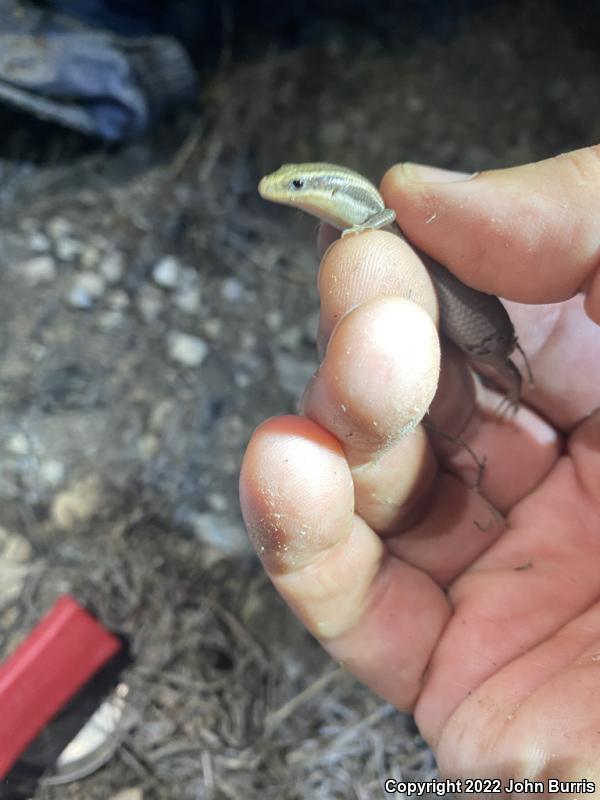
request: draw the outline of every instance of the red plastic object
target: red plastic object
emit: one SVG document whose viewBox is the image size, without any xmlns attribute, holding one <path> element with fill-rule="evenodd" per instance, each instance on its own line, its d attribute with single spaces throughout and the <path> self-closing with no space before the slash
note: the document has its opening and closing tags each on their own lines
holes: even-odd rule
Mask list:
<svg viewBox="0 0 600 800">
<path fill-rule="evenodd" d="M 0 779 L 5 777 L 13 765 L 41 730 L 66 704 L 84 684 L 122 648 L 122 642 L 107 630 L 69 595 L 63 595 L 29 635 L 0 667 Z"/>
</svg>

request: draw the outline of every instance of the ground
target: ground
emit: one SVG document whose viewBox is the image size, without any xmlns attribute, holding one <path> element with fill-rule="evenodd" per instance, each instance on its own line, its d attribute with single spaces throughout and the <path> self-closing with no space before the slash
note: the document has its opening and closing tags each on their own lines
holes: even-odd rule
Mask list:
<svg viewBox="0 0 600 800">
<path fill-rule="evenodd" d="M 468 171 L 519 163 L 600 141 L 598 58 L 548 3 L 503 4 L 469 20 L 452 39 L 426 38 L 391 52 L 374 41 L 351 42 L 333 35 L 325 43 L 220 68 L 204 85 L 200 105 L 146 140 L 116 150 L 66 150 L 34 159 L 21 147 L 19 165 L 7 156 L 0 166 L 0 262 L 4 284 L 0 300 L 0 622 L 4 657 L 61 592 L 70 591 L 94 608 L 106 624 L 129 637 L 134 661 L 125 675 L 136 723 L 110 762 L 91 777 L 65 787 L 37 789 L 35 800 L 112 798 L 131 788 L 120 800 L 180 800 L 246 797 L 283 800 L 383 797 L 382 779 L 435 777 L 434 759 L 408 717 L 397 713 L 335 666 L 293 618 L 266 580 L 245 539 L 237 498 L 237 478 L 242 452 L 253 428 L 266 416 L 293 411 L 302 386 L 316 368 L 315 342 L 318 308 L 313 222 L 295 212 L 262 203 L 255 190 L 259 176 L 289 161 L 325 160 L 353 166 L 376 180 L 396 160 L 415 160 Z"/>
</svg>

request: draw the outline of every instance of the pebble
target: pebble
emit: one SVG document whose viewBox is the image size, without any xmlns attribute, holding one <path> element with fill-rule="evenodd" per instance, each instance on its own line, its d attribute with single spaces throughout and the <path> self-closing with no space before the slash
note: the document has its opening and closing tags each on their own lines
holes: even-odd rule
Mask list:
<svg viewBox="0 0 600 800">
<path fill-rule="evenodd" d="M 143 790 L 139 787 L 132 787 L 120 791 L 116 794 L 112 795 L 108 800 L 143 800 Z"/>
<path fill-rule="evenodd" d="M 179 292 L 174 295 L 173 300 L 174 305 L 181 311 L 185 313 L 194 314 L 199 311 L 201 303 L 201 296 L 199 288 L 192 288 L 188 290 Z"/>
<path fill-rule="evenodd" d="M 144 434 L 138 441 L 138 451 L 141 458 L 147 461 L 154 457 L 159 450 L 160 444 L 159 438 L 152 434 Z"/>
<path fill-rule="evenodd" d="M 175 412 L 175 403 L 169 399 L 164 399 L 157 404 L 151 411 L 149 419 L 149 425 L 150 429 L 159 432 L 163 431 L 167 423 Z"/>
<path fill-rule="evenodd" d="M 228 509 L 229 503 L 225 495 L 221 493 L 217 492 L 212 492 L 207 495 L 206 499 L 208 504 L 213 511 L 224 513 Z"/>
<path fill-rule="evenodd" d="M 4 606 L 13 602 L 21 595 L 27 576 L 30 571 L 29 565 L 23 564 L 9 564 L 1 563 L 0 570 L 2 577 L 0 584 L 0 600 Z"/>
<path fill-rule="evenodd" d="M 92 307 L 95 300 L 99 299 L 103 294 L 106 288 L 104 279 L 101 276 L 91 272 L 86 272 L 78 275 L 68 295 L 67 301 L 72 307 L 80 309 L 88 309 Z"/>
<path fill-rule="evenodd" d="M 108 283 L 114 284 L 121 281 L 124 275 L 124 258 L 122 254 L 118 252 L 114 252 L 103 258 L 100 264 L 100 271 Z"/>
<path fill-rule="evenodd" d="M 218 340 L 221 336 L 223 327 L 221 319 L 211 318 L 203 322 L 202 328 L 203 332 L 209 339 L 214 340 Z"/>
<path fill-rule="evenodd" d="M 97 247 L 92 244 L 83 245 L 83 248 L 80 254 L 80 260 L 81 266 L 85 269 L 95 269 L 100 258 L 100 253 Z"/>
<path fill-rule="evenodd" d="M 268 329 L 273 332 L 280 330 L 283 323 L 283 315 L 281 311 L 277 309 L 271 310 L 266 313 L 264 318 Z"/>
<path fill-rule="evenodd" d="M 51 487 L 56 487 L 63 481 L 65 473 L 65 468 L 64 464 L 51 458 L 50 460 L 42 462 L 39 469 L 39 476 L 43 483 Z"/>
<path fill-rule="evenodd" d="M 22 591 L 26 579 L 31 569 L 29 562 L 32 556 L 32 548 L 26 539 L 19 534 L 13 533 L 0 526 L 0 601 L 3 605 L 11 602 L 18 598 Z"/>
<path fill-rule="evenodd" d="M 238 279 L 231 277 L 223 281 L 221 288 L 222 297 L 228 302 L 237 303 L 244 299 L 244 289 L 242 284 Z"/>
<path fill-rule="evenodd" d="M 32 556 L 32 547 L 25 537 L 20 534 L 13 533 L 0 525 L 0 552 L 2 562 L 9 562 L 12 564 L 21 564 L 29 561 Z"/>
<path fill-rule="evenodd" d="M 147 285 L 141 288 L 137 296 L 136 301 L 137 306 L 144 320 L 149 323 L 155 322 L 158 318 L 163 308 L 163 299 L 161 293 L 154 287 Z"/>
<path fill-rule="evenodd" d="M 81 287 L 76 285 L 77 286 L 73 286 L 67 297 L 67 301 L 70 306 L 82 310 L 89 310 L 93 305 L 93 300 L 85 290 Z"/>
<path fill-rule="evenodd" d="M 250 331 L 244 331 L 239 338 L 239 342 L 240 348 L 244 351 L 248 352 L 252 352 L 257 346 L 257 338 L 255 334 Z"/>
<path fill-rule="evenodd" d="M 187 366 L 199 366 L 204 360 L 208 354 L 209 350 L 209 346 L 203 339 L 178 331 L 170 331 L 168 335 L 167 345 L 169 354 L 172 359 Z"/>
<path fill-rule="evenodd" d="M 155 266 L 153 270 L 153 278 L 156 283 L 163 288 L 172 289 L 177 286 L 181 269 L 179 261 L 174 256 L 164 256 Z"/>
<path fill-rule="evenodd" d="M 252 383 L 252 378 L 250 374 L 245 370 L 241 369 L 236 369 L 233 374 L 234 381 L 237 387 L 241 389 L 245 389 L 249 387 Z"/>
<path fill-rule="evenodd" d="M 320 320 L 320 313 L 318 309 L 308 316 L 304 324 L 304 334 L 310 343 L 315 344 L 317 340 Z"/>
<path fill-rule="evenodd" d="M 123 324 L 124 320 L 123 314 L 117 310 L 109 310 L 98 316 L 98 325 L 105 330 L 111 330 L 116 328 Z"/>
<path fill-rule="evenodd" d="M 6 445 L 8 451 L 14 455 L 20 456 L 24 456 L 28 454 L 30 450 L 30 443 L 26 435 L 20 431 L 11 436 Z"/>
<path fill-rule="evenodd" d="M 107 300 L 109 306 L 112 310 L 121 311 L 128 307 L 130 302 L 127 293 L 121 290 L 116 290 L 109 293 Z"/>
<path fill-rule="evenodd" d="M 71 236 L 74 228 L 72 223 L 67 219 L 60 217 L 55 217 L 48 222 L 46 228 L 50 236 L 55 240 Z"/>
<path fill-rule="evenodd" d="M 317 364 L 313 362 L 303 361 L 283 353 L 280 353 L 275 356 L 274 363 L 279 382 L 282 387 L 295 397 L 300 396 L 303 392 L 306 385 L 316 372 Z"/>
<path fill-rule="evenodd" d="M 205 512 L 189 511 L 185 516 L 185 521 L 191 528 L 195 536 L 206 544 L 214 546 L 223 552 L 232 553 L 248 550 L 249 545 L 248 540 L 240 525 L 234 525 L 225 516 L 212 512 Z"/>
<path fill-rule="evenodd" d="M 53 281 L 57 276 L 57 268 L 54 259 L 49 255 L 41 255 L 24 262 L 17 266 L 17 271 L 24 277 L 28 284 L 34 286 L 39 284 Z"/>
<path fill-rule="evenodd" d="M 50 249 L 51 243 L 49 238 L 43 233 L 38 231 L 33 233 L 32 233 L 29 239 L 29 246 L 32 251 L 38 253 L 46 253 Z"/>
<path fill-rule="evenodd" d="M 144 720 L 144 724 L 139 726 L 135 734 L 135 740 L 140 743 L 145 751 L 176 737 L 177 726 L 174 721 L 167 719 L 160 719 L 156 721 Z"/>
<path fill-rule="evenodd" d="M 298 326 L 291 326 L 286 328 L 279 333 L 277 337 L 277 343 L 284 348 L 291 351 L 296 351 L 301 343 L 303 336 L 302 329 Z"/>
<path fill-rule="evenodd" d="M 98 476 L 92 475 L 78 481 L 56 495 L 51 506 L 51 518 L 56 525 L 64 530 L 71 530 L 77 525 L 91 519 L 101 508 L 104 498 L 101 481 Z"/>
<path fill-rule="evenodd" d="M 180 281 L 180 285 L 184 288 L 191 288 L 197 286 L 199 281 L 199 277 L 197 271 L 191 267 L 187 267 L 183 266 L 185 267 L 181 267 L 179 274 Z"/>
<path fill-rule="evenodd" d="M 84 247 L 80 241 L 69 237 L 57 239 L 55 245 L 56 254 L 61 261 L 71 261 L 81 254 L 84 248 Z"/>
</svg>

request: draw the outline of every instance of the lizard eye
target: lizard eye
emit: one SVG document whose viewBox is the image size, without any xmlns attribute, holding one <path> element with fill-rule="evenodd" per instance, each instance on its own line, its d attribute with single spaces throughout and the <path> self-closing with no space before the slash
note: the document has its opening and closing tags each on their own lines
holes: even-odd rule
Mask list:
<svg viewBox="0 0 600 800">
<path fill-rule="evenodd" d="M 291 184 L 294 189 L 300 189 L 304 187 L 304 181 L 301 179 L 294 179 Z"/>
</svg>

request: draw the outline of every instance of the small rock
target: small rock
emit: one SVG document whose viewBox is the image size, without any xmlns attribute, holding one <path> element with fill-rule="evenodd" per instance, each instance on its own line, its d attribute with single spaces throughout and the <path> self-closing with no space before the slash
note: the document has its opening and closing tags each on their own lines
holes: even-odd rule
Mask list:
<svg viewBox="0 0 600 800">
<path fill-rule="evenodd" d="M 6 564 L 0 561 L 0 600 L 3 605 L 14 602 L 21 594 L 28 574 L 31 568 L 28 564 Z"/>
<path fill-rule="evenodd" d="M 78 284 L 83 287 L 92 298 L 96 299 L 102 296 L 105 292 L 106 284 L 103 277 L 93 272 L 83 272 L 78 277 Z"/>
<path fill-rule="evenodd" d="M 155 406 L 150 413 L 149 422 L 150 429 L 159 432 L 163 431 L 168 421 L 174 414 L 175 403 L 169 399 L 164 399 Z"/>
<path fill-rule="evenodd" d="M 234 435 L 246 432 L 246 425 L 242 417 L 236 414 L 230 414 L 224 419 L 225 426 L 225 430 L 229 433 Z"/>
<path fill-rule="evenodd" d="M 237 387 L 241 389 L 245 389 L 249 387 L 252 383 L 252 377 L 246 370 L 238 369 L 234 371 L 234 381 Z"/>
<path fill-rule="evenodd" d="M 93 300 L 82 287 L 75 285 L 72 288 L 67 297 L 67 301 L 70 306 L 77 309 L 84 310 L 90 309 L 93 305 Z"/>
<path fill-rule="evenodd" d="M 30 560 L 32 556 L 32 548 L 29 542 L 21 534 L 13 533 L 0 525 L 0 560 L 5 563 L 16 564 L 21 564 Z"/>
<path fill-rule="evenodd" d="M 290 351 L 296 351 L 301 343 L 303 334 L 301 328 L 298 326 L 291 326 L 286 328 L 279 333 L 277 337 L 277 343 L 284 348 Z"/>
<path fill-rule="evenodd" d="M 47 485 L 51 487 L 55 487 L 59 485 L 64 478 L 65 472 L 64 464 L 56 460 L 51 459 L 41 463 L 39 470 L 40 479 Z"/>
<path fill-rule="evenodd" d="M 136 304 L 143 318 L 148 324 L 156 321 L 161 313 L 163 306 L 163 298 L 160 292 L 154 287 L 148 285 L 141 287 L 136 299 Z"/>
<path fill-rule="evenodd" d="M 38 253 L 46 253 L 50 249 L 51 243 L 49 238 L 43 233 L 38 231 L 32 233 L 29 239 L 29 246 L 32 251 Z"/>
<path fill-rule="evenodd" d="M 166 256 L 157 263 L 153 270 L 153 278 L 156 283 L 163 288 L 172 289 L 176 287 L 178 283 L 180 270 L 180 265 L 177 259 L 171 256 Z"/>
<path fill-rule="evenodd" d="M 57 270 L 55 260 L 49 255 L 42 255 L 24 262 L 16 267 L 17 271 L 22 274 L 28 284 L 34 286 L 43 283 L 53 281 L 57 275 Z"/>
<path fill-rule="evenodd" d="M 309 315 L 304 324 L 304 333 L 307 339 L 312 343 L 316 343 L 319 328 L 320 316 L 320 312 L 317 310 Z"/>
<path fill-rule="evenodd" d="M 89 240 L 90 245 L 96 248 L 98 251 L 103 253 L 111 250 L 112 246 L 109 240 L 105 236 L 101 234 L 96 233 L 90 235 Z"/>
<path fill-rule="evenodd" d="M 100 253 L 97 247 L 92 244 L 83 245 L 83 248 L 80 254 L 80 260 L 81 266 L 85 269 L 94 269 L 98 264 L 100 257 Z"/>
<path fill-rule="evenodd" d="M 55 243 L 56 254 L 61 261 L 72 261 L 81 253 L 84 248 L 81 242 L 75 239 L 68 237 L 58 239 Z"/>
<path fill-rule="evenodd" d="M 117 310 L 108 310 L 98 316 L 98 326 L 105 330 L 112 330 L 122 325 L 125 319 L 123 314 Z"/>
<path fill-rule="evenodd" d="M 233 553 L 249 549 L 248 541 L 241 525 L 234 525 L 225 517 L 212 512 L 203 512 L 189 511 L 185 516 L 185 523 L 190 526 L 195 536 L 205 543 L 213 546 L 224 552 Z"/>
<path fill-rule="evenodd" d="M 185 313 L 194 314 L 199 311 L 201 302 L 201 296 L 199 288 L 191 288 L 190 290 L 178 292 L 174 295 L 173 300 L 174 305 L 181 311 Z"/>
<path fill-rule="evenodd" d="M 100 510 L 104 500 L 104 494 L 101 481 L 98 476 L 92 475 L 77 482 L 55 496 L 51 506 L 51 517 L 54 523 L 64 530 L 71 530 L 77 525 L 90 519 Z"/>
<path fill-rule="evenodd" d="M 73 224 L 66 219 L 57 216 L 49 221 L 46 227 L 47 230 L 52 239 L 56 240 L 70 236 L 73 231 Z"/>
<path fill-rule="evenodd" d="M 244 299 L 244 289 L 242 284 L 237 278 L 230 277 L 223 281 L 221 288 L 222 297 L 228 302 L 237 303 Z"/>
<path fill-rule="evenodd" d="M 120 791 L 116 794 L 111 796 L 110 800 L 143 800 L 143 790 L 139 787 L 133 787 Z"/>
<path fill-rule="evenodd" d="M 124 258 L 122 254 L 117 252 L 115 252 L 106 256 L 100 263 L 100 272 L 109 283 L 116 283 L 123 279 L 124 273 Z"/>
<path fill-rule="evenodd" d="M 171 331 L 168 335 L 168 350 L 170 357 L 174 360 L 187 366 L 199 366 L 205 359 L 209 351 L 209 345 L 203 340 L 197 337 L 178 331 Z"/>
<path fill-rule="evenodd" d="M 177 727 L 174 721 L 167 719 L 160 719 L 156 721 L 145 720 L 143 725 L 140 725 L 135 734 L 135 742 L 139 743 L 145 751 L 174 738 L 176 734 Z"/>
<path fill-rule="evenodd" d="M 93 306 L 94 301 L 100 298 L 103 294 L 105 290 L 105 281 L 101 276 L 91 272 L 86 272 L 78 275 L 71 289 L 67 298 L 68 302 L 72 307 L 80 309 L 88 309 Z"/>
<path fill-rule="evenodd" d="M 248 352 L 252 352 L 256 348 L 257 344 L 257 338 L 255 334 L 249 331 L 244 331 L 239 338 L 239 342 L 240 348 L 244 351 Z"/>
<path fill-rule="evenodd" d="M 121 311 L 129 306 L 129 298 L 126 292 L 120 290 L 116 290 L 109 293 L 107 300 L 109 306 L 112 310 Z"/>
<path fill-rule="evenodd" d="M 283 323 L 283 313 L 279 310 L 271 310 L 266 313 L 264 318 L 267 326 L 270 331 L 274 332 L 279 331 Z"/>
<path fill-rule="evenodd" d="M 28 454 L 30 450 L 30 443 L 25 434 L 21 432 L 17 432 L 11 436 L 6 445 L 7 450 L 14 455 L 20 456 L 24 456 Z"/>
<path fill-rule="evenodd" d="M 95 192 L 90 189 L 84 188 L 78 192 L 77 199 L 80 204 L 87 207 L 92 207 L 97 206 L 99 200 L 98 196 Z"/>
<path fill-rule="evenodd" d="M 224 513 L 228 509 L 229 505 L 227 498 L 222 494 L 217 492 L 213 492 L 208 494 L 206 499 L 208 504 L 213 511 Z"/>
<path fill-rule="evenodd" d="M 221 319 L 212 318 L 211 319 L 205 320 L 202 325 L 202 330 L 205 335 L 211 340 L 217 340 L 221 337 L 223 325 Z"/>
<path fill-rule="evenodd" d="M 197 272 L 194 268 L 186 266 L 180 267 L 179 276 L 179 285 L 183 288 L 189 289 L 197 286 L 199 282 L 199 277 Z"/>
<path fill-rule="evenodd" d="M 281 386 L 296 398 L 303 393 L 305 387 L 308 382 L 315 374 L 317 367 L 316 363 L 303 361 L 292 357 L 284 353 L 280 353 L 276 355 L 274 360 L 276 372 Z"/>
<path fill-rule="evenodd" d="M 138 440 L 138 451 L 142 459 L 149 460 L 155 456 L 159 449 L 160 445 L 159 439 L 154 434 L 146 434 Z"/>
</svg>

